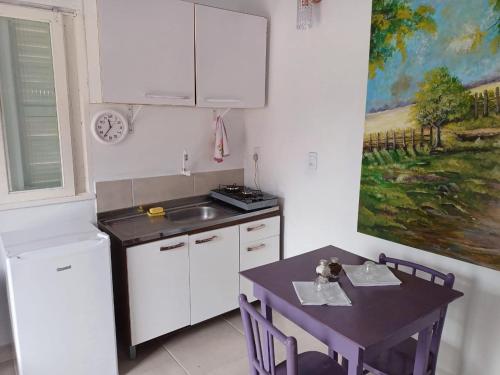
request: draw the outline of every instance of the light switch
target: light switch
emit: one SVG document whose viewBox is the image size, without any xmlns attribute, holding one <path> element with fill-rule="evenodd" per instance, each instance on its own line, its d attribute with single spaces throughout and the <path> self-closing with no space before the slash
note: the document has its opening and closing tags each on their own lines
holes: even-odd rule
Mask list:
<svg viewBox="0 0 500 375">
<path fill-rule="evenodd" d="M 309 170 L 317 170 L 318 166 L 318 153 L 316 152 L 309 152 L 308 157 L 308 166 Z"/>
</svg>

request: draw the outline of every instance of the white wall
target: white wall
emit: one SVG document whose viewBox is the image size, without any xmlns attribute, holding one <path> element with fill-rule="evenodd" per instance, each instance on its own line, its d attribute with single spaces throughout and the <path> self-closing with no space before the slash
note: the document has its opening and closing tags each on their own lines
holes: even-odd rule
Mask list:
<svg viewBox="0 0 500 375">
<path fill-rule="evenodd" d="M 228 113 L 224 118 L 228 134 L 231 155 L 225 159 L 223 163 L 216 163 L 213 159 L 214 148 L 213 125 L 213 115 L 211 109 L 164 106 L 144 106 L 138 115 L 134 124 L 134 133 L 129 135 L 122 143 L 110 146 L 101 144 L 90 135 L 89 160 L 95 181 L 101 181 L 180 174 L 182 162 L 183 150 L 187 150 L 190 156 L 190 163 L 189 168 L 194 172 L 202 172 L 227 169 L 243 168 L 244 162 L 245 136 L 242 110 L 234 110 Z M 127 107 L 118 105 L 90 105 L 91 118 L 100 109 L 114 108 L 127 115 Z M 90 124 L 87 129 L 90 134 Z"/>
<path fill-rule="evenodd" d="M 261 148 L 261 187 L 284 198 L 284 249 L 286 258 L 329 244 L 375 259 L 382 252 L 426 264 L 447 272 L 454 272 L 457 277 L 456 288 L 466 293 L 465 297 L 451 305 L 445 329 L 439 363 L 439 375 L 497 374 L 500 363 L 496 350 L 500 344 L 500 272 L 480 267 L 357 233 L 357 216 L 368 61 L 371 0 L 326 0 L 321 3 L 320 13 L 316 14 L 317 26 L 306 32 L 295 31 L 296 1 L 282 0 L 268 0 L 261 12 L 270 16 L 269 106 L 262 110 L 245 111 L 247 137 L 246 180 L 248 184 L 253 184 L 253 171 L 250 156 L 256 146 Z M 311 150 L 319 153 L 318 171 L 307 171 L 307 154 Z"/>
</svg>

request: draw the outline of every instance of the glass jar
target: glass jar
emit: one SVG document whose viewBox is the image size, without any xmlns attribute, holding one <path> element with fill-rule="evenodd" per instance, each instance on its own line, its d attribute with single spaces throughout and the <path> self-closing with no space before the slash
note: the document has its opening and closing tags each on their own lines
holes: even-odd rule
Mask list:
<svg viewBox="0 0 500 375">
<path fill-rule="evenodd" d="M 330 274 L 329 261 L 324 259 L 321 259 L 318 266 L 316 268 L 316 274 L 317 276 L 314 282 L 315 287 L 318 291 L 322 289 L 329 281 Z"/>
<path fill-rule="evenodd" d="M 337 257 L 332 257 L 330 260 L 329 264 L 330 274 L 330 278 L 334 280 L 338 280 L 340 274 L 342 270 L 342 266 Z"/>
<path fill-rule="evenodd" d="M 363 263 L 364 269 L 364 270 L 366 273 L 370 273 L 374 271 L 376 264 L 375 262 L 368 260 L 369 261 L 365 261 L 364 265 Z"/>
</svg>

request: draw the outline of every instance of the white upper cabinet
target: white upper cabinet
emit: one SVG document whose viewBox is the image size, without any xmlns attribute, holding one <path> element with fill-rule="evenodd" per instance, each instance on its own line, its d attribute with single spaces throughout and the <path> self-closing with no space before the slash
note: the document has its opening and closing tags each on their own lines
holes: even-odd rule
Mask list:
<svg viewBox="0 0 500 375">
<path fill-rule="evenodd" d="M 267 26 L 267 20 L 262 17 L 238 13 L 200 5 L 195 5 L 196 63 L 197 106 L 205 107 L 257 108 L 265 106 Z"/>
<path fill-rule="evenodd" d="M 98 0 L 97 8 L 100 72 L 100 88 L 91 87 L 93 101 L 115 103 L 148 104 L 166 104 L 195 106 L 194 27 L 194 4 L 178 0 Z M 89 51 L 89 64 L 92 64 L 93 51 Z M 95 69 L 90 66 L 89 72 Z"/>
</svg>

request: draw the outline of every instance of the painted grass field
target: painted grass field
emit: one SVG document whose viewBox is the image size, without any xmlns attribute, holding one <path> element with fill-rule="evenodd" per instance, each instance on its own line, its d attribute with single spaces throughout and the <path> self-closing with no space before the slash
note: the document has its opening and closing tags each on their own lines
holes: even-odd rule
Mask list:
<svg viewBox="0 0 500 375">
<path fill-rule="evenodd" d="M 443 149 L 438 152 L 432 152 L 428 149 L 412 150 L 383 150 L 365 154 L 363 159 L 358 230 L 363 233 L 460 259 L 495 269 L 500 270 L 500 116 L 493 114 L 487 117 L 448 124 L 443 128 Z M 387 130 L 375 123 L 392 124 L 391 130 L 403 119 L 409 108 L 383 112 L 367 120 L 367 132 Z M 383 116 L 389 121 L 383 123 Z"/>
</svg>

